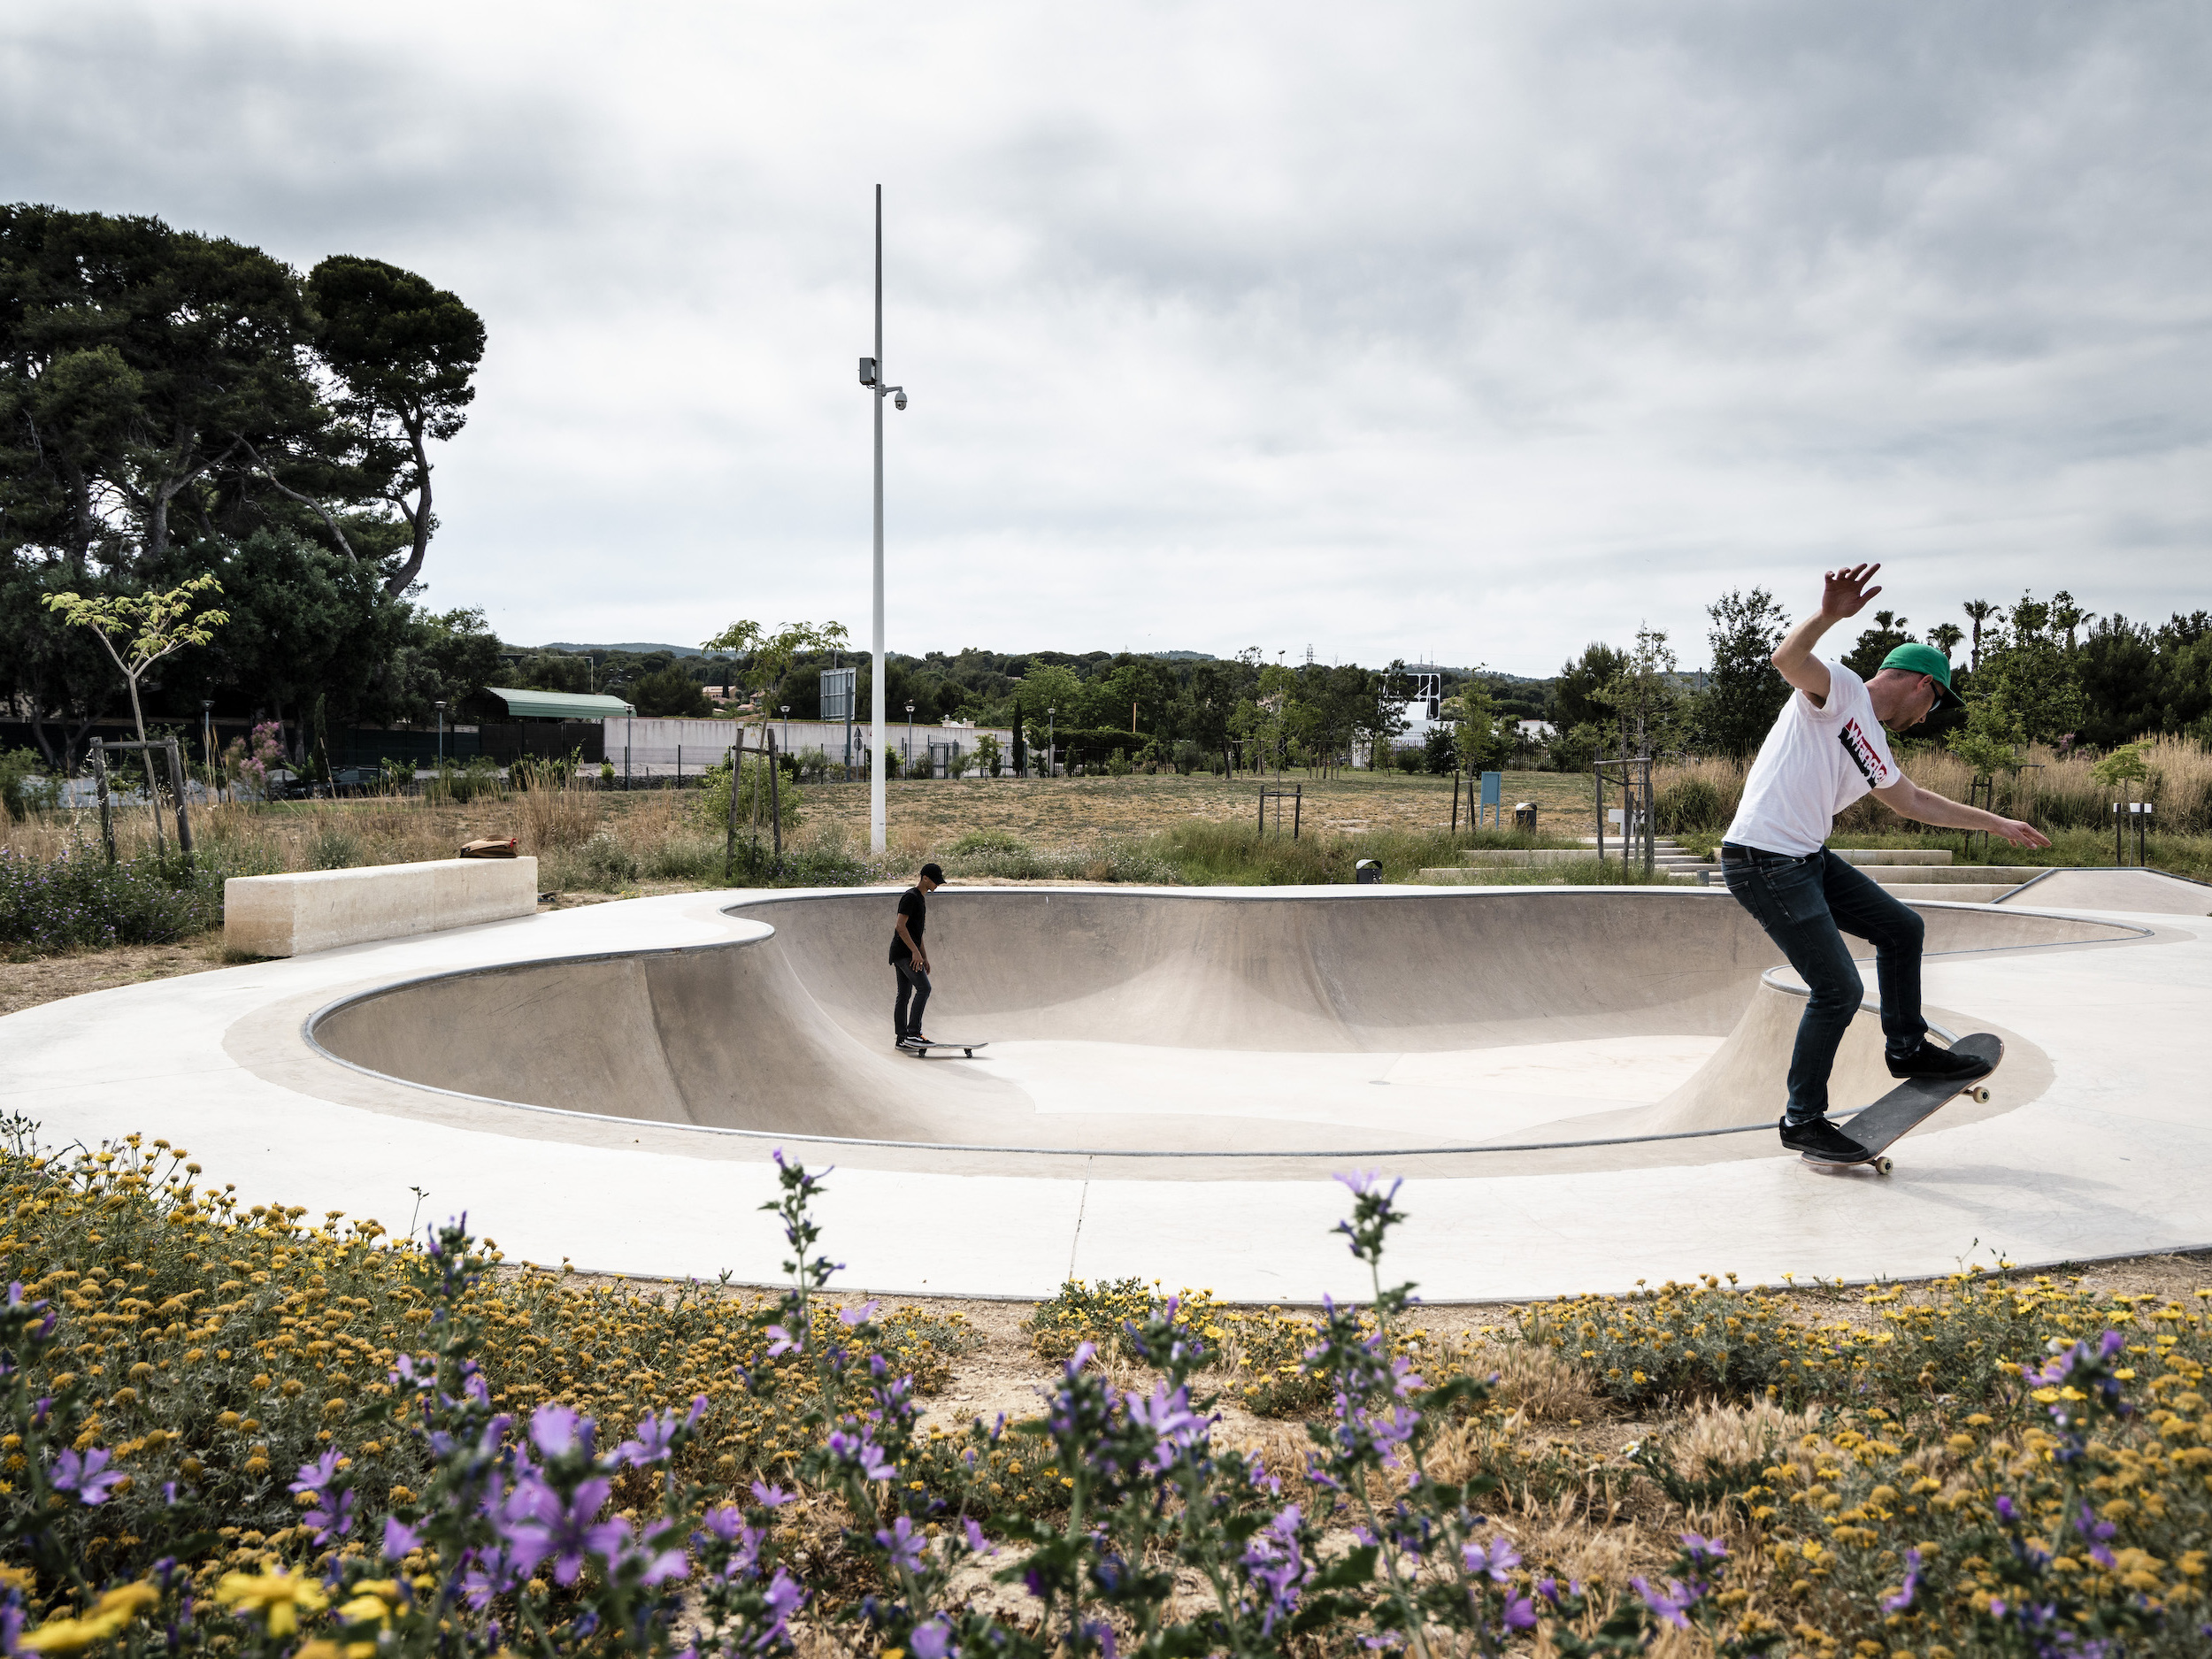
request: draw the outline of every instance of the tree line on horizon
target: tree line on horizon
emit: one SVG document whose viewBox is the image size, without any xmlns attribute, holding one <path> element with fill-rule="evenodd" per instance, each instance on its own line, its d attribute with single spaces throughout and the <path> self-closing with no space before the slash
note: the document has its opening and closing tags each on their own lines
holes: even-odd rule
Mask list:
<svg viewBox="0 0 2212 1659">
<path fill-rule="evenodd" d="M 121 693 L 98 639 L 50 602 L 134 599 L 200 583 L 227 619 L 205 641 L 175 652 L 146 686 L 159 713 L 199 715 L 203 697 L 273 714 L 298 731 L 316 710 L 331 721 L 427 718 L 434 701 L 480 677 L 498 649 L 477 612 L 433 613 L 416 600 L 436 528 L 431 449 L 463 429 L 487 339 L 477 313 L 422 276 L 375 258 L 337 254 L 303 273 L 254 246 L 173 228 L 158 219 L 0 204 L 0 709 L 25 721 L 50 764 L 74 749 Z"/>
<path fill-rule="evenodd" d="M 0 207 L 0 718 L 20 722 L 48 766 L 63 765 L 127 699 L 118 664 L 81 618 L 88 608 L 201 591 L 223 617 L 127 688 L 157 724 L 193 728 L 209 702 L 224 718 L 273 719 L 296 757 L 326 730 L 424 723 L 493 685 L 618 694 L 647 715 L 709 715 L 704 686 L 743 686 L 761 710 L 814 718 L 835 634 L 733 633 L 706 653 L 527 649 L 503 644 L 474 608 L 433 612 L 418 597 L 434 532 L 432 447 L 461 433 L 487 342 L 482 321 L 457 296 L 374 257 L 333 255 L 303 273 L 252 246 L 134 218 L 19 204 Z M 1255 646 L 1225 659 L 1193 653 L 934 651 L 887 661 L 891 718 L 1050 730 L 1064 744 L 1184 765 L 1396 753 L 1412 680 L 1402 662 L 1377 666 L 1287 662 Z M 1645 626 L 1629 643 L 1594 641 L 1547 681 L 1479 669 L 1441 676 L 1448 724 L 1409 764 L 1439 771 L 1517 764 L 1583 770 L 1600 754 L 1749 754 L 1787 695 L 1767 658 L 1789 618 L 1768 590 L 1724 594 L 1709 608 L 1710 669 L 1685 673 L 1665 634 Z M 2154 625 L 2088 611 L 2063 592 L 2001 606 L 1978 598 L 1931 626 L 1885 609 L 1840 655 L 1866 673 L 1897 643 L 1920 637 L 1955 657 L 1969 711 L 1922 734 L 1997 745 L 2116 745 L 2157 732 L 2212 739 L 2212 617 L 2201 611 Z M 872 693 L 866 655 L 849 652 L 864 710 Z"/>
</svg>

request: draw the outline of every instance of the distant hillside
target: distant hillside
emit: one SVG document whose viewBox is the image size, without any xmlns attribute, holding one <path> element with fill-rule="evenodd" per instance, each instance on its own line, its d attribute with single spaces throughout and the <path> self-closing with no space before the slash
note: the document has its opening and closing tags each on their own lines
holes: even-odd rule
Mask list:
<svg viewBox="0 0 2212 1659">
<path fill-rule="evenodd" d="M 663 643 L 639 642 L 591 643 L 554 641 L 537 647 L 526 649 L 577 653 L 599 653 L 618 652 L 642 655 L 657 652 L 664 652 L 678 657 L 701 657 L 706 654 L 697 648 Z"/>
</svg>

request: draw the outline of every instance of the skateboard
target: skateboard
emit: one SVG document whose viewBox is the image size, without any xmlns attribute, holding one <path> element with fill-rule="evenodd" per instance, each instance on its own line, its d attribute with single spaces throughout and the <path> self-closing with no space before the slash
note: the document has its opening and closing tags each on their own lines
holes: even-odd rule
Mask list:
<svg viewBox="0 0 2212 1659">
<path fill-rule="evenodd" d="M 1984 1104 L 1992 1097 L 1986 1082 L 2003 1056 L 2003 1041 L 1991 1033 L 1978 1033 L 1965 1036 L 1952 1045 L 1952 1052 L 1989 1060 L 1993 1071 L 1964 1082 L 1909 1078 L 1839 1126 L 1867 1149 L 1866 1158 L 1843 1163 L 1801 1154 L 1804 1162 L 1825 1168 L 1848 1168 L 1859 1164 L 1870 1165 L 1878 1174 L 1888 1175 L 1893 1167 L 1886 1149 L 1955 1096 L 1962 1094 Z"/>
<path fill-rule="evenodd" d="M 933 1050 L 959 1048 L 966 1057 L 972 1057 L 976 1050 L 988 1046 L 988 1041 L 950 1041 L 918 1042 L 909 1040 L 902 1040 L 897 1047 L 918 1058 L 926 1058 Z"/>
</svg>

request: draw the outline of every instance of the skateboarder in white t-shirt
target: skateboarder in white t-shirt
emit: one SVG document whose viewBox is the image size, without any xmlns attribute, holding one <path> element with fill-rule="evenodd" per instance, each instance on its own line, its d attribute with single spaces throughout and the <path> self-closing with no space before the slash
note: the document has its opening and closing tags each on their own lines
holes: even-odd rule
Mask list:
<svg viewBox="0 0 2212 1659">
<path fill-rule="evenodd" d="M 1924 926 L 1919 916 L 1824 846 L 1837 814 L 1870 792 L 1902 817 L 1922 824 L 1987 832 L 2019 846 L 2047 847 L 2048 839 L 2031 826 L 1935 795 L 1905 777 L 1891 753 L 1884 730 L 1908 731 L 1940 704 L 1957 705 L 1947 657 L 1925 644 L 1900 645 L 1870 680 L 1811 652 L 1833 625 L 1858 613 L 1882 588 L 1869 586 L 1878 564 L 1827 572 L 1820 610 L 1789 633 L 1771 657 L 1794 690 L 1759 751 L 1721 851 L 1726 886 L 1777 943 L 1809 989 L 1788 1072 L 1788 1102 L 1779 1127 L 1785 1147 L 1839 1163 L 1863 1156 L 1863 1148 L 1827 1120 L 1828 1081 L 1837 1048 L 1862 1001 L 1864 986 L 1841 935 L 1847 931 L 1874 944 L 1886 1061 L 1893 1076 L 1968 1079 L 1991 1067 L 1931 1044 L 1920 1010 L 1920 963 Z"/>
</svg>

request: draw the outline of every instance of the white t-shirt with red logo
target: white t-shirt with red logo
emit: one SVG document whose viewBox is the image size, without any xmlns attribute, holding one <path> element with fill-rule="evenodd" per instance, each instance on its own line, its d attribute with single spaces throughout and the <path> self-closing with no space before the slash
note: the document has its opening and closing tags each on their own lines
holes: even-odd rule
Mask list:
<svg viewBox="0 0 2212 1659">
<path fill-rule="evenodd" d="M 1793 692 L 1761 748 L 1747 777 L 1742 800 L 1724 838 L 1730 843 L 1801 857 L 1824 847 L 1838 814 L 1872 790 L 1889 787 L 1901 777 L 1863 680 L 1839 662 L 1827 662 L 1831 688 L 1824 705 L 1816 705 L 1801 689 Z"/>
</svg>

